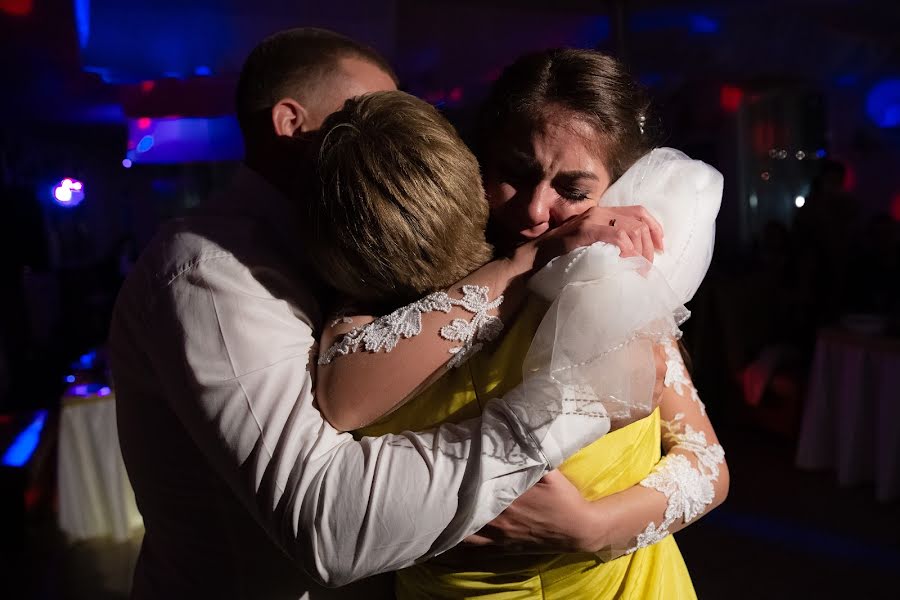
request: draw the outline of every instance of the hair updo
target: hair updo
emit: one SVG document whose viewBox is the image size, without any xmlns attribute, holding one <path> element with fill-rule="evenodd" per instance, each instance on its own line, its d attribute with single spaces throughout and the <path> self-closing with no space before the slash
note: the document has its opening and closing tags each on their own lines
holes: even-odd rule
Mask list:
<svg viewBox="0 0 900 600">
<path fill-rule="evenodd" d="M 653 148 L 654 142 L 649 111 L 649 99 L 621 63 L 612 57 L 596 51 L 579 49 L 553 49 L 523 56 L 505 69 L 492 87 L 480 115 L 476 139 L 479 157 L 485 165 L 490 163 L 490 149 L 492 141 L 498 139 L 511 127 L 533 127 L 542 123 L 548 110 L 558 107 L 593 126 L 604 149 L 604 162 L 613 180 L 617 179 L 639 158 Z"/>
</svg>

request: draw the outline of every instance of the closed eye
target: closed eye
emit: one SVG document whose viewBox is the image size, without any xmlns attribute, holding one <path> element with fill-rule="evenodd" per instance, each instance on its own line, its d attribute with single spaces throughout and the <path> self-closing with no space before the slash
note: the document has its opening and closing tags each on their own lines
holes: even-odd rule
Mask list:
<svg viewBox="0 0 900 600">
<path fill-rule="evenodd" d="M 599 181 L 599 179 L 594 173 L 586 171 L 567 171 L 558 173 L 554 178 L 553 183 L 554 187 L 563 199 L 573 202 L 579 202 L 588 199 L 591 192 L 591 188 L 590 183 Z"/>
<path fill-rule="evenodd" d="M 585 190 L 575 189 L 562 189 L 557 191 L 562 198 L 568 201 L 574 202 L 578 202 L 583 201 L 589 199 L 589 192 Z"/>
</svg>

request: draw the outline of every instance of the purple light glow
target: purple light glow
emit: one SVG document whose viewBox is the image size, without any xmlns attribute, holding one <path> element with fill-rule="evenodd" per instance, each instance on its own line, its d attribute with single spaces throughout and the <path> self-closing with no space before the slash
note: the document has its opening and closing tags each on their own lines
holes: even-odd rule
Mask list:
<svg viewBox="0 0 900 600">
<path fill-rule="evenodd" d="M 184 162 L 205 162 L 239 160 L 243 154 L 240 130 L 235 117 L 230 115 L 219 117 L 172 117 L 151 119 L 147 118 L 135 119 L 129 122 L 129 137 L 127 159 L 131 160 L 133 165 L 146 164 L 170 164 Z"/>
<path fill-rule="evenodd" d="M 83 182 L 70 178 L 65 178 L 52 188 L 52 198 L 59 206 L 68 207 L 76 206 L 83 200 L 85 195 Z"/>
<path fill-rule="evenodd" d="M 103 397 L 107 396 L 111 394 L 111 389 L 106 385 L 99 383 L 90 383 L 86 384 L 81 384 L 70 386 L 66 392 L 68 396 L 83 397 L 90 397 L 94 396 Z"/>
</svg>

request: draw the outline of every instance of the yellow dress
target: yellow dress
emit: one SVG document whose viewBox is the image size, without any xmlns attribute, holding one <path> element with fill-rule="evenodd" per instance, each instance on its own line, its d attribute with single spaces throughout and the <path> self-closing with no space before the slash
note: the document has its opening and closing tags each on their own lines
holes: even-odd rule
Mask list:
<svg viewBox="0 0 900 600">
<path fill-rule="evenodd" d="M 696 599 L 684 561 L 672 535 L 660 542 L 606 563 L 587 553 L 535 556 L 505 556 L 501 554 L 461 568 L 459 562 L 442 564 L 440 557 L 397 573 L 397 596 L 400 600 L 429 598 L 452 599 L 466 598 L 521 599 Z M 460 368 L 447 373 L 418 396 L 379 422 L 359 431 L 357 435 L 372 435 L 428 428 L 443 422 L 458 422 L 478 415 L 486 400 L 501 396 L 521 381 L 522 362 L 546 307 L 532 301 L 500 342 L 481 351 Z M 590 501 L 628 488 L 640 482 L 661 458 L 659 409 L 648 417 L 607 435 L 582 450 L 563 463 L 560 469 Z"/>
</svg>

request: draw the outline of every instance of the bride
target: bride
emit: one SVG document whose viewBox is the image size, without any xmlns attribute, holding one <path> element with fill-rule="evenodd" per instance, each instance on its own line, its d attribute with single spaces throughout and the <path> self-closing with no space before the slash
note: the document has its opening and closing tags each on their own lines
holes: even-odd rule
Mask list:
<svg viewBox="0 0 900 600">
<path fill-rule="evenodd" d="M 504 71 L 488 99 L 480 134 L 487 197 L 482 189 L 478 164 L 449 124 L 429 105 L 399 92 L 378 93 L 351 100 L 323 125 L 318 164 L 320 187 L 307 219 L 312 263 L 348 302 L 321 340 L 316 400 L 333 425 L 365 435 L 419 429 L 476 416 L 487 400 L 515 393 L 524 396 L 511 405 L 528 410 L 530 396 L 554 397 L 558 411 L 576 411 L 608 420 L 611 431 L 559 467 L 599 518 L 584 523 L 592 531 L 590 551 L 546 556 L 451 553 L 397 573 L 397 597 L 598 598 L 694 598 L 690 577 L 671 534 L 717 506 L 727 493 L 728 475 L 723 452 L 675 344 L 688 313 L 682 304 L 692 297 L 708 267 L 722 180 L 715 170 L 670 149 L 648 149 L 645 106 L 634 83 L 613 59 L 592 51 L 554 50 L 522 58 Z M 666 250 L 650 262 L 600 243 L 551 261 L 529 281 L 531 297 L 511 325 L 490 314 L 502 300 L 483 287 L 447 288 L 492 257 L 577 216 L 596 204 L 623 205 L 634 198 L 643 203 L 666 226 Z M 422 334 L 417 343 L 447 344 L 449 364 L 438 373 L 417 373 L 414 361 L 394 365 L 418 384 L 400 404 L 377 392 L 399 375 L 368 359 L 376 352 L 388 352 Z M 459 310 L 466 312 L 429 341 L 421 324 L 429 312 Z M 665 384 L 661 395 L 654 395 L 654 351 L 666 354 Z M 372 393 L 361 407 L 353 387 L 364 384 Z M 379 320 L 364 316 L 395 310 Z"/>
</svg>

